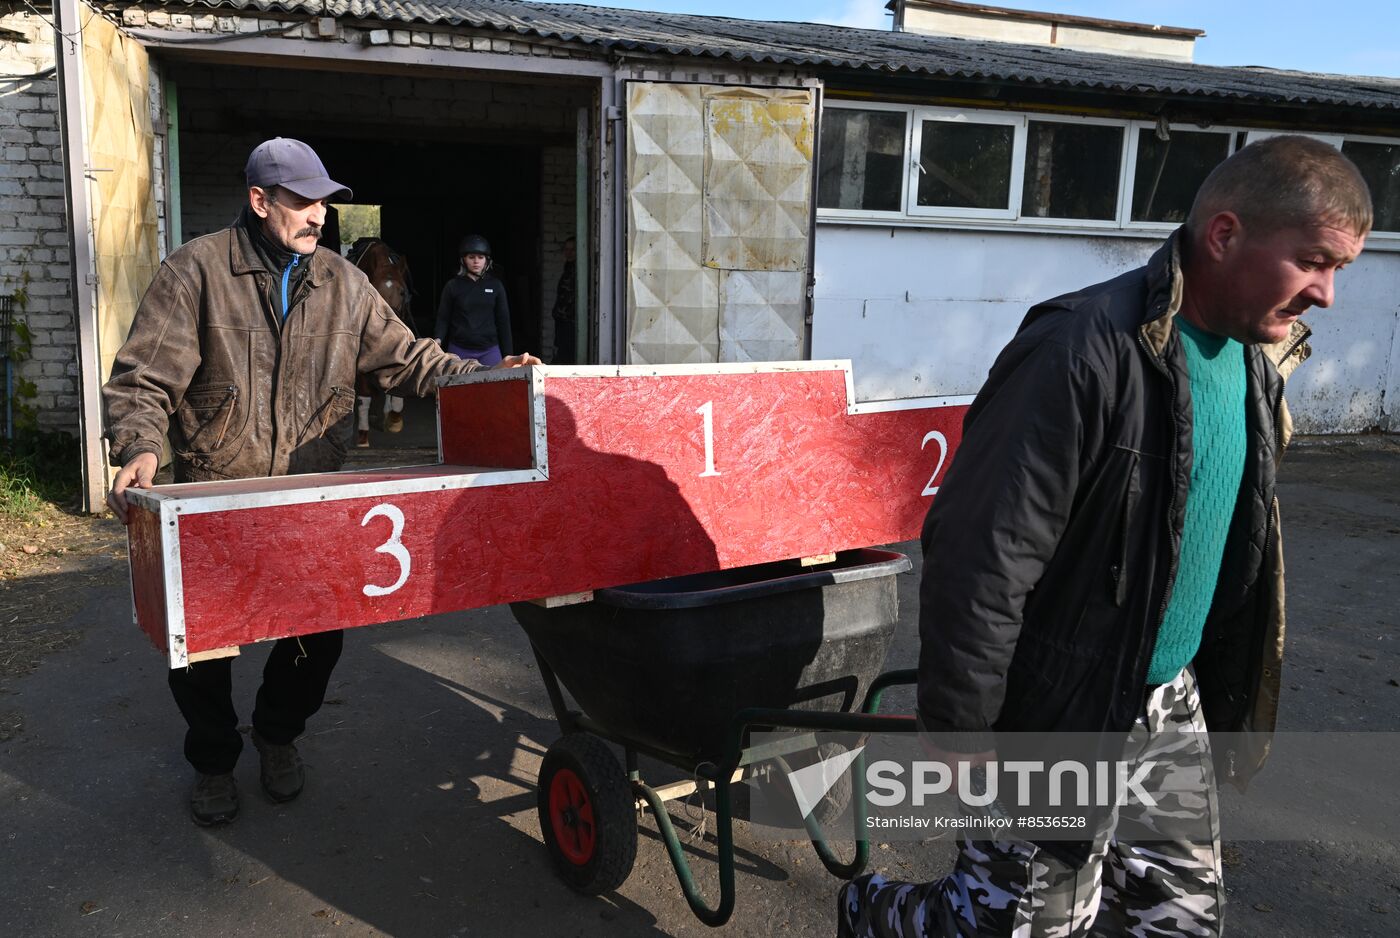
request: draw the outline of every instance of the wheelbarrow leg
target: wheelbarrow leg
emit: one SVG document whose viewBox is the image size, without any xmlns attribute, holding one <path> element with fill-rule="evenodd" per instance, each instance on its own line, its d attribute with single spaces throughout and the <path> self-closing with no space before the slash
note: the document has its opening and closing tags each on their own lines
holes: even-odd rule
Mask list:
<svg viewBox="0 0 1400 938">
<path fill-rule="evenodd" d="M 803 815 L 803 822 L 815 852 L 825 868 L 834 876 L 843 880 L 853 879 L 864 871 L 869 857 L 869 839 L 861 828 L 865 813 L 864 789 L 859 785 L 854 785 L 852 795 L 854 800 L 852 821 L 854 829 L 855 853 L 849 863 L 839 860 L 826 841 L 825 833 L 815 810 Z M 863 777 L 865 762 L 863 753 L 856 757 L 853 770 L 857 778 Z M 784 774 L 792 775 L 791 768 L 782 756 L 773 756 L 773 760 Z"/>
<path fill-rule="evenodd" d="M 734 881 L 734 855 L 732 835 L 732 817 L 728 779 L 733 770 L 715 785 L 716 805 L 716 828 L 720 886 L 719 903 L 713 908 L 707 905 L 697 886 L 682 846 L 661 798 L 651 787 L 640 781 L 634 781 L 635 788 L 647 802 L 653 813 L 685 897 L 693 913 L 706 925 L 716 927 L 726 924 L 732 914 L 735 900 Z"/>
</svg>

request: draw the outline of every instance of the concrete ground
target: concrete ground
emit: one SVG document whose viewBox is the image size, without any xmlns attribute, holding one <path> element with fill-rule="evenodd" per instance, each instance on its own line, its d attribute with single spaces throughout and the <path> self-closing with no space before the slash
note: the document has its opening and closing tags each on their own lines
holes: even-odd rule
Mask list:
<svg viewBox="0 0 1400 938">
<path fill-rule="evenodd" d="M 0 935 L 13 936 L 450 936 L 710 934 L 687 909 L 651 817 L 642 819 L 636 867 L 621 890 L 599 898 L 579 898 L 554 877 L 539 837 L 533 786 L 540 757 L 558 733 L 524 635 L 503 607 L 355 630 L 350 634 L 326 704 L 300 744 L 309 767 L 309 786 L 299 802 L 276 807 L 260 795 L 251 746 L 237 769 L 244 811 L 231 827 L 202 831 L 187 820 L 186 798 L 192 775 L 180 756 L 182 724 L 164 686 L 164 664 L 131 623 L 125 562 L 109 550 L 77 558 L 45 581 L 11 584 L 16 589 L 70 592 L 75 610 L 51 626 L 76 630 L 78 641 L 47 656 L 33 673 L 0 683 L 0 707 L 13 731 L 0 736 Z M 1303 445 L 1290 452 L 1281 486 L 1290 569 L 1291 622 L 1282 723 L 1290 729 L 1400 730 L 1400 577 L 1400 444 L 1384 439 L 1330 446 Z M 1395 846 L 1294 842 L 1227 845 L 1227 933 L 1236 937 L 1400 934 L 1400 853 Z M 737 906 L 725 935 L 833 935 L 835 882 L 806 845 L 765 843 L 737 824 Z M 933 878 L 947 867 L 947 843 L 877 845 L 871 865 L 897 878 Z M 917 658 L 915 573 L 900 577 L 901 621 L 887 667 L 911 667 Z M 249 647 L 235 666 L 236 701 L 249 711 L 264 651 Z M 687 848 L 707 895 L 715 896 L 714 840 Z M 418 410 L 403 441 L 418 448 L 424 413 Z M 908 709 L 909 695 L 894 693 L 886 708 Z"/>
</svg>

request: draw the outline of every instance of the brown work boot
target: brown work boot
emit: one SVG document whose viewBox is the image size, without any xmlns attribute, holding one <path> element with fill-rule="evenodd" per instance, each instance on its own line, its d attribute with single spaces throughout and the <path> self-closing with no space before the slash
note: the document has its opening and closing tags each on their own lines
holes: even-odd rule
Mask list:
<svg viewBox="0 0 1400 938">
<path fill-rule="evenodd" d="M 295 799 L 302 791 L 305 779 L 303 764 L 295 746 L 291 744 L 275 744 L 264 739 L 254 728 L 251 733 L 251 738 L 260 756 L 260 781 L 265 794 L 275 803 L 284 803 Z"/>
<path fill-rule="evenodd" d="M 357 434 L 355 446 L 358 448 L 367 448 L 370 446 L 369 429 L 362 429 L 357 431 Z"/>
<path fill-rule="evenodd" d="M 384 428 L 386 432 L 393 433 L 401 432 L 404 426 L 404 419 L 401 412 L 390 412 L 385 415 L 384 422 Z"/>
<path fill-rule="evenodd" d="M 235 819 L 239 811 L 238 793 L 235 779 L 230 773 L 218 774 L 198 773 L 190 798 L 192 818 L 197 825 L 205 827 L 227 824 Z"/>
</svg>

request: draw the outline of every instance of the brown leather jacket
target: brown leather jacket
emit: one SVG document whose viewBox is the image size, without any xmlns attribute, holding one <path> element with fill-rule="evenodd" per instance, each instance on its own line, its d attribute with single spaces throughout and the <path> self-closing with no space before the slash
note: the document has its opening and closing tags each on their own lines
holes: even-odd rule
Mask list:
<svg viewBox="0 0 1400 938">
<path fill-rule="evenodd" d="M 430 339 L 417 340 L 376 293 L 364 275 L 333 251 L 321 248 L 304 261 L 310 265 L 283 324 L 273 294 L 281 285 L 257 255 L 246 230 L 237 225 L 184 244 L 165 259 L 143 298 L 102 395 L 112 464 L 124 465 L 142 452 L 160 453 L 167 432 L 174 450 L 176 481 L 196 481 L 338 470 L 344 462 L 354 407 L 356 374 L 366 374 L 379 386 L 422 396 L 432 393 L 435 377 L 478 370 L 481 364 L 446 354 Z"/>
</svg>

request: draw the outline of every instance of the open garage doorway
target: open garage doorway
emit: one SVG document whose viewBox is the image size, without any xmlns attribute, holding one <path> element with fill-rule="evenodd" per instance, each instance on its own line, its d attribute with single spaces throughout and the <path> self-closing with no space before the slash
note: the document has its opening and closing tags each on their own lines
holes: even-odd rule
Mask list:
<svg viewBox="0 0 1400 938">
<path fill-rule="evenodd" d="M 504 284 L 511 307 L 513 349 L 549 356 L 553 349 L 553 307 L 565 261 L 566 242 L 577 236 L 580 219 L 593 219 L 590 193 L 580 190 L 578 180 L 596 178 L 594 173 L 579 173 L 579 114 L 596 112 L 596 80 L 560 77 L 529 77 L 437 70 L 412 75 L 338 72 L 193 62 L 176 58 L 164 63 L 168 100 L 174 103 L 166 182 L 167 204 L 182 242 L 227 226 L 245 204 L 244 160 L 256 143 L 274 136 L 295 137 L 314 146 L 333 178 L 354 189 L 354 203 L 380 206 L 380 237 L 406 258 L 413 279 L 412 326 L 420 337 L 434 337 L 439 298 L 446 283 L 459 272 L 458 244 L 465 234 L 482 234 L 492 245 L 493 272 Z M 431 434 L 372 435 L 373 448 L 421 449 L 437 441 Z M 410 404 L 409 420 L 433 424 L 431 404 Z M 597 283 L 595 271 L 584 271 L 584 283 Z M 396 456 L 376 460 L 381 465 L 406 461 Z"/>
<path fill-rule="evenodd" d="M 553 334 L 549 320 L 568 239 L 575 236 L 577 224 L 577 127 L 579 108 L 592 106 L 594 85 L 577 79 L 527 83 L 495 77 L 451 78 L 439 70 L 426 77 L 239 67 L 175 61 L 165 67 L 177 104 L 175 159 L 169 175 L 170 199 L 184 240 L 227 226 L 243 203 L 243 162 L 259 141 L 276 135 L 301 138 L 317 149 L 332 176 L 353 188 L 356 203 L 381 205 L 381 237 L 407 257 L 415 280 L 412 323 L 421 335 L 432 335 L 440 290 L 458 270 L 457 245 L 463 234 L 480 233 L 491 242 L 496 274 L 508 288 L 517 351 L 545 352 Z"/>
<path fill-rule="evenodd" d="M 344 141 L 329 139 L 308 139 L 339 180 L 355 188 L 355 203 L 380 205 L 380 237 L 406 257 L 413 281 L 412 325 L 419 336 L 433 336 L 441 289 L 459 270 L 458 244 L 465 234 L 481 234 L 492 244 L 492 273 L 504 283 L 512 310 L 513 353 L 528 350 L 538 353 L 542 339 L 541 320 L 546 239 L 540 223 L 540 147 L 445 143 Z"/>
</svg>

